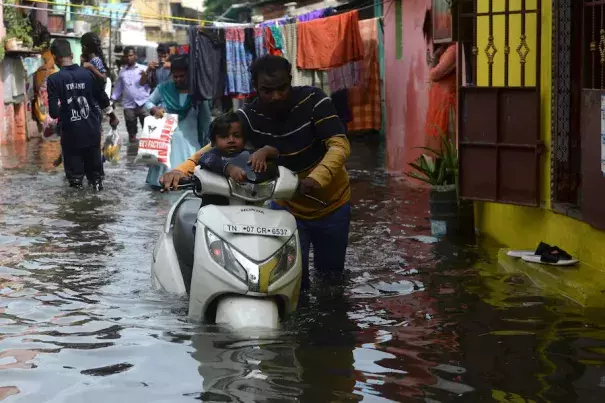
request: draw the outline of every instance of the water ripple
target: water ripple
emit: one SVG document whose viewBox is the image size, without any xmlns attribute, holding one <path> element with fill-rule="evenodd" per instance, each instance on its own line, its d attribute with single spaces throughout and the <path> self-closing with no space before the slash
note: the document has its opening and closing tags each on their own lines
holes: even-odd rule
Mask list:
<svg viewBox="0 0 605 403">
<path fill-rule="evenodd" d="M 462 248 L 429 237 L 427 192 L 381 170 L 384 157 L 378 142 L 354 142 L 350 170 L 353 193 L 353 219 L 347 261 L 350 278 L 343 287 L 327 287 L 317 282 L 301 308 L 276 333 L 236 336 L 216 326 L 200 326 L 186 321 L 187 300 L 153 290 L 150 283 L 151 253 L 168 208 L 178 195 L 153 193 L 144 186 L 145 168 L 133 165 L 132 150 L 125 149 L 121 163 L 107 166 L 107 188 L 103 194 L 66 189 L 61 171 L 51 166 L 60 149 L 52 142 L 5 146 L 0 149 L 0 260 L 0 401 L 69 403 L 124 402 L 246 402 L 529 401 L 605 401 L 601 368 L 605 362 L 604 311 L 587 312 L 565 300 L 546 295 L 523 277 L 501 272 L 474 248 Z"/>
</svg>

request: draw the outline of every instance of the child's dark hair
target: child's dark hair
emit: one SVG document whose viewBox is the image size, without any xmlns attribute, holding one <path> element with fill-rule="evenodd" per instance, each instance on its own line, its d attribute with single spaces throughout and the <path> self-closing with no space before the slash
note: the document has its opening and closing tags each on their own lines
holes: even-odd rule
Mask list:
<svg viewBox="0 0 605 403">
<path fill-rule="evenodd" d="M 94 32 L 86 32 L 81 38 L 81 44 L 83 48 L 86 48 L 89 53 L 93 53 L 100 58 L 106 70 L 109 70 L 109 67 L 104 56 L 100 37 Z"/>
<path fill-rule="evenodd" d="M 218 136 L 227 135 L 229 131 L 231 124 L 240 122 L 239 115 L 233 111 L 229 111 L 219 116 L 213 120 L 210 126 L 209 135 L 211 144 L 214 144 Z"/>
</svg>

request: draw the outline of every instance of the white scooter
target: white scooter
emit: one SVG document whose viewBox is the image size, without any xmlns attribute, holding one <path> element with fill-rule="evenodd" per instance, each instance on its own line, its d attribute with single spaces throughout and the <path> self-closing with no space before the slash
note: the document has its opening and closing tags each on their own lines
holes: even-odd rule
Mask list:
<svg viewBox="0 0 605 403">
<path fill-rule="evenodd" d="M 291 199 L 297 193 L 298 177 L 286 168 L 270 165 L 265 173 L 254 173 L 248 164 L 249 153 L 244 152 L 229 162 L 246 170 L 248 181 L 240 183 L 197 167 L 193 177 L 181 180 L 179 189 L 190 189 L 171 207 L 162 234 L 153 254 L 152 279 L 155 286 L 170 292 L 183 295 L 189 294 L 189 318 L 228 325 L 233 329 L 258 328 L 278 329 L 281 318 L 295 310 L 299 299 L 302 277 L 302 262 L 299 238 L 295 218 L 287 211 L 264 208 L 264 203 L 271 199 Z M 202 205 L 204 197 L 224 196 L 227 205 Z"/>
</svg>

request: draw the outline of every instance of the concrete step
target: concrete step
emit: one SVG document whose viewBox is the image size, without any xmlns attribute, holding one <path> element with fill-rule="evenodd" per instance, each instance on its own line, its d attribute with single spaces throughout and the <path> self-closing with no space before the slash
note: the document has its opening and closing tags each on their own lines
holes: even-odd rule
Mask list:
<svg viewBox="0 0 605 403">
<path fill-rule="evenodd" d="M 510 249 L 500 249 L 498 252 L 498 263 L 505 271 L 513 273 L 521 273 L 527 276 L 539 287 L 543 289 L 548 293 L 553 293 L 561 295 L 572 300 L 585 307 L 605 307 L 605 273 L 597 268 L 588 265 L 581 262 L 574 266 L 565 267 L 545 265 L 526 262 L 521 259 L 511 257 L 506 254 Z"/>
</svg>

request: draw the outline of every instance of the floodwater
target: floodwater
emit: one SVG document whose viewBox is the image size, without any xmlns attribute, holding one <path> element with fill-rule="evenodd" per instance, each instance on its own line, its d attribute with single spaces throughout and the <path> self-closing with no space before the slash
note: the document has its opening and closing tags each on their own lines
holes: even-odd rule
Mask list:
<svg viewBox="0 0 605 403">
<path fill-rule="evenodd" d="M 501 273 L 478 249 L 434 241 L 428 234 L 427 194 L 398 178 L 386 176 L 380 169 L 382 161 L 378 145 L 356 141 L 349 166 L 353 185 L 353 220 L 348 259 L 349 279 L 342 289 L 313 286 L 308 302 L 277 333 L 258 339 L 240 339 L 219 328 L 187 322 L 185 301 L 152 289 L 150 282 L 151 254 L 165 215 L 176 196 L 150 192 L 144 185 L 145 168 L 134 166 L 125 146 L 120 164 L 106 166 L 106 190 L 99 194 L 67 189 L 61 170 L 51 166 L 59 151 L 57 143 L 32 143 L 0 147 L 0 401 L 13 402 L 268 402 L 416 402 L 605 402 L 605 312 L 585 312 L 567 300 L 544 294 L 521 276 Z"/>
</svg>

